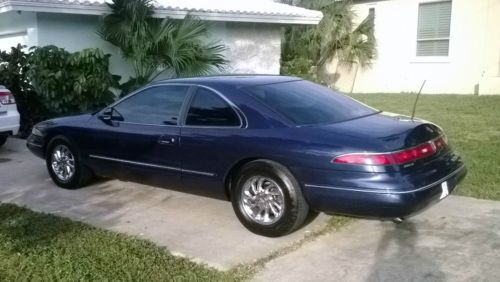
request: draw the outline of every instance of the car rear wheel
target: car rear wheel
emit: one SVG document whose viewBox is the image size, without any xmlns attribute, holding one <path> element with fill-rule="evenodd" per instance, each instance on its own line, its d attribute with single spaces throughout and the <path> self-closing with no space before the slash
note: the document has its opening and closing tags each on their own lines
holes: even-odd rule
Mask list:
<svg viewBox="0 0 500 282">
<path fill-rule="evenodd" d="M 285 235 L 299 228 L 304 222 L 309 212 L 309 207 L 302 195 L 300 187 L 298 183 L 291 173 L 283 166 L 275 162 L 264 160 L 257 160 L 249 163 L 242 168 L 236 178 L 235 186 L 231 194 L 231 198 L 234 211 L 241 222 L 245 227 L 254 233 L 270 237 L 276 237 Z"/>
<path fill-rule="evenodd" d="M 46 158 L 46 166 L 53 181 L 59 186 L 66 189 L 75 189 L 83 186 L 89 183 L 93 175 L 89 168 L 82 163 L 78 150 L 70 142 L 60 139 L 52 140 L 48 147 Z"/>
</svg>

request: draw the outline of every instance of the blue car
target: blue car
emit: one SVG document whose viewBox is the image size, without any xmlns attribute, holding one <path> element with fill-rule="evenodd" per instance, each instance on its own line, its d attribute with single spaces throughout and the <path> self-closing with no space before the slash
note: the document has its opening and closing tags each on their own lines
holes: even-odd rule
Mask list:
<svg viewBox="0 0 500 282">
<path fill-rule="evenodd" d="M 460 157 L 452 151 L 441 128 L 429 122 L 377 110 L 322 86 L 295 77 L 253 75 L 249 76 L 220 76 L 174 79 L 155 82 L 95 113 L 54 119 L 37 123 L 27 141 L 27 146 L 36 155 L 46 160 L 47 169 L 54 182 L 60 187 L 72 189 L 87 185 L 95 175 L 146 182 L 153 180 L 162 186 L 189 191 L 196 188 L 203 193 L 218 193 L 231 201 L 236 215 L 244 226 L 254 233 L 273 237 L 285 235 L 299 228 L 311 212 L 320 212 L 381 219 L 402 219 L 411 216 L 441 200 L 453 191 L 466 174 L 465 166 Z"/>
</svg>

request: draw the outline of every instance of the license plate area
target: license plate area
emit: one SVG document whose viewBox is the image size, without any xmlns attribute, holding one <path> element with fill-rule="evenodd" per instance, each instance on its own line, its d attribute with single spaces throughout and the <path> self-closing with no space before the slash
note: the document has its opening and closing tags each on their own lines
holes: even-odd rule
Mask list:
<svg viewBox="0 0 500 282">
<path fill-rule="evenodd" d="M 449 194 L 449 190 L 448 181 L 443 181 L 445 182 L 441 183 L 441 194 L 439 199 L 441 200 L 448 196 Z"/>
</svg>

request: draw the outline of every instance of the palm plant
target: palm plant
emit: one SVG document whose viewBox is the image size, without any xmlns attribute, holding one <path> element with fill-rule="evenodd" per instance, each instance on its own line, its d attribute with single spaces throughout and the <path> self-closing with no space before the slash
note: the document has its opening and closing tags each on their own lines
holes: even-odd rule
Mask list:
<svg viewBox="0 0 500 282">
<path fill-rule="evenodd" d="M 135 76 L 123 85 L 124 92 L 135 89 L 152 81 L 160 75 L 171 77 L 184 76 L 204 75 L 217 70 L 222 71 L 227 62 L 224 57 L 225 46 L 212 42 L 207 42 L 208 32 L 208 26 L 199 19 L 188 16 L 182 20 L 176 20 L 168 18 L 158 19 L 154 17 L 154 8 L 151 0 L 115 0 L 108 4 L 113 12 L 105 17 L 99 29 L 98 33 L 103 39 L 120 48 L 123 56 L 132 65 Z"/>
<path fill-rule="evenodd" d="M 310 62 L 310 68 L 316 66 L 314 70 L 319 71 L 329 62 L 335 59 L 341 64 L 349 68 L 356 64 L 363 68 L 369 67 L 372 61 L 376 56 L 376 41 L 374 35 L 374 20 L 372 14 L 365 18 L 359 25 L 355 26 L 354 22 L 356 15 L 352 8 L 351 1 L 347 0 L 343 1 L 325 0 L 304 0 L 298 1 L 298 5 L 306 8 L 320 10 L 323 12 L 324 16 L 320 23 L 314 27 L 309 27 L 301 26 L 288 28 L 285 32 L 285 43 L 283 44 L 282 57 L 283 65 L 286 67 L 291 65 L 293 60 L 297 61 Z"/>
</svg>

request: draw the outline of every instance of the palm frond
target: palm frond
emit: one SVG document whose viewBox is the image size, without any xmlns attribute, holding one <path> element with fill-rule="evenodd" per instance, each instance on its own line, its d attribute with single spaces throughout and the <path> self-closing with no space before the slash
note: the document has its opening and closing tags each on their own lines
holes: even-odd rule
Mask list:
<svg viewBox="0 0 500 282">
<path fill-rule="evenodd" d="M 98 31 L 101 37 L 122 50 L 123 55 L 133 66 L 135 73 L 134 85 L 143 81 L 147 83 L 161 74 L 167 74 L 173 76 L 187 76 L 204 74 L 223 69 L 227 62 L 224 57 L 225 46 L 215 42 L 208 42 L 209 29 L 206 23 L 197 18 L 188 15 L 184 20 L 176 20 L 168 18 L 162 19 L 153 18 L 154 10 L 152 0 L 115 0 L 108 5 L 113 12 L 105 17 Z"/>
</svg>

